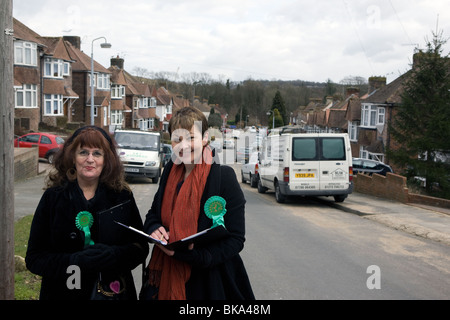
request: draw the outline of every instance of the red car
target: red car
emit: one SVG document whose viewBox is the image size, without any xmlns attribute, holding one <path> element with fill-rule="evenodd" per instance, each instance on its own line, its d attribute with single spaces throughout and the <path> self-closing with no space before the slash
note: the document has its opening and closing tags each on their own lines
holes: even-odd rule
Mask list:
<svg viewBox="0 0 450 320">
<path fill-rule="evenodd" d="M 64 140 L 59 136 L 53 134 L 45 133 L 29 133 L 14 139 L 14 147 L 29 147 L 38 146 L 39 150 L 39 158 L 43 158 L 47 159 L 49 163 L 53 163 L 54 156 L 64 144 Z"/>
</svg>

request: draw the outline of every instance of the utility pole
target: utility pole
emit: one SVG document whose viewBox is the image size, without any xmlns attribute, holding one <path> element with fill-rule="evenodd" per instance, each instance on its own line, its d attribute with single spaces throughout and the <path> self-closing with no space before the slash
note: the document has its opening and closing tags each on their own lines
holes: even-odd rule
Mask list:
<svg viewBox="0 0 450 320">
<path fill-rule="evenodd" d="M 12 6 L 12 0 L 4 0 L 0 9 L 0 112 L 1 116 L 0 123 L 0 218 L 0 300 L 14 300 L 14 189 L 14 150 L 13 146 L 14 116 L 13 77 L 13 29 Z"/>
</svg>

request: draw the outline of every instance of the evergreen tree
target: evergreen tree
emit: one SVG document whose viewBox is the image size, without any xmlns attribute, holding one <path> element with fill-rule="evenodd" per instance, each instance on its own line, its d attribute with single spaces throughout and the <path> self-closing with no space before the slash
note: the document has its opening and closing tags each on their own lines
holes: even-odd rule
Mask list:
<svg viewBox="0 0 450 320">
<path fill-rule="evenodd" d="M 272 114 L 272 112 L 271 112 L 269 117 L 268 124 L 269 129 L 274 129 L 272 128 L 273 124 L 273 118 L 275 115 L 275 128 L 283 126 L 284 124 L 282 117 L 278 109 L 274 109 Z"/>
<path fill-rule="evenodd" d="M 278 89 L 273 99 L 271 110 L 273 110 L 277 109 L 281 116 L 281 117 L 283 124 L 280 125 L 282 126 L 284 125 L 284 123 L 288 123 L 287 118 L 287 114 L 284 100 L 283 99 L 279 90 Z M 277 118 L 274 119 L 277 121 Z"/>
<path fill-rule="evenodd" d="M 433 34 L 433 40 L 427 43 L 427 48 L 425 52 L 416 53 L 414 67 L 405 76 L 401 106 L 393 108 L 397 111 L 390 124 L 390 131 L 396 142 L 397 147 L 387 151 L 390 160 L 409 170 L 406 174 L 410 177 L 420 176 L 425 178 L 427 191 L 432 192 L 438 185 L 442 196 L 450 197 L 449 183 L 450 175 L 450 158 L 445 159 L 445 152 L 450 156 L 450 60 L 448 55 L 442 56 L 443 46 L 446 41 L 442 39 L 442 34 Z"/>
</svg>

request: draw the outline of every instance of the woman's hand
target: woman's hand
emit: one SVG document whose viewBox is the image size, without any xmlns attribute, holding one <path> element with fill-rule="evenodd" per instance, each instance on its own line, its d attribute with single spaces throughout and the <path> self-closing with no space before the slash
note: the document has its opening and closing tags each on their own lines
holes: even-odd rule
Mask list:
<svg viewBox="0 0 450 320">
<path fill-rule="evenodd" d="M 163 226 L 161 226 L 150 234 L 150 236 L 154 239 L 156 239 L 166 243 L 166 245 L 169 239 L 169 234 Z"/>
<path fill-rule="evenodd" d="M 150 236 L 155 239 L 157 239 L 166 243 L 167 244 L 169 239 L 170 233 L 166 231 L 166 229 L 162 226 L 152 232 Z M 167 249 L 164 245 L 158 244 L 156 244 L 163 252 L 169 256 L 173 256 L 175 251 Z M 194 244 L 193 243 L 188 246 L 188 250 L 193 250 L 194 246 Z"/>
</svg>

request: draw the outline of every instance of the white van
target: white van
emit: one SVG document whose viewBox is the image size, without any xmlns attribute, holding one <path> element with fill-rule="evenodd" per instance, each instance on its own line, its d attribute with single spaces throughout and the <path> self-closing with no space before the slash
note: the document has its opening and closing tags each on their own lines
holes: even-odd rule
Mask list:
<svg viewBox="0 0 450 320">
<path fill-rule="evenodd" d="M 284 133 L 280 131 L 280 133 L 273 133 L 264 139 L 260 154 L 259 169 L 258 192 L 263 193 L 269 189 L 275 190 L 275 195 L 277 202 L 283 203 L 288 195 L 313 196 L 333 196 L 336 202 L 342 202 L 353 190 L 352 180 L 353 176 L 351 149 L 348 134 L 320 133 Z"/>
<path fill-rule="evenodd" d="M 117 130 L 114 134 L 118 147 L 118 152 L 124 167 L 125 175 L 131 177 L 138 176 L 151 178 L 153 183 L 157 183 L 161 174 L 162 162 L 162 148 L 160 140 L 160 134 L 156 132 L 152 132 L 128 130 Z"/>
</svg>

